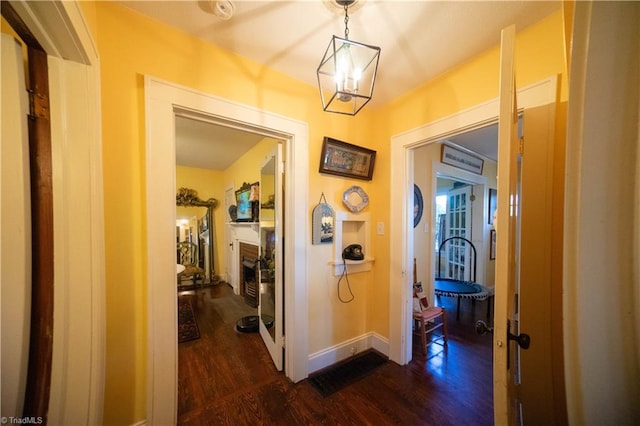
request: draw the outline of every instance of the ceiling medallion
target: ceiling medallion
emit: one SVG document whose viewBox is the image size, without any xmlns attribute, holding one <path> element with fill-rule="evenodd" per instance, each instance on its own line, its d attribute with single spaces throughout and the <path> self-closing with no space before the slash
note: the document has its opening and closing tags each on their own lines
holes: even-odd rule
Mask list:
<svg viewBox="0 0 640 426">
<path fill-rule="evenodd" d="M 328 10 L 334 14 L 338 15 L 342 13 L 344 9 L 344 0 L 323 0 L 323 3 Z M 347 3 L 351 3 L 348 6 L 350 11 L 354 12 L 360 9 L 366 0 L 354 0 Z"/>
<path fill-rule="evenodd" d="M 223 20 L 228 20 L 234 15 L 235 11 L 235 7 L 234 3 L 230 0 L 209 0 L 209 11 L 219 18 Z"/>
</svg>

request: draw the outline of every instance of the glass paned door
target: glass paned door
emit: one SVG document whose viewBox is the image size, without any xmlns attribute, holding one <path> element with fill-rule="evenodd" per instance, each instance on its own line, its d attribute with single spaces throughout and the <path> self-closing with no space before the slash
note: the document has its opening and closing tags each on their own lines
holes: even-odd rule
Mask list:
<svg viewBox="0 0 640 426">
<path fill-rule="evenodd" d="M 471 185 L 465 185 L 464 187 L 452 189 L 448 193 L 446 217 L 446 239 L 455 236 L 470 239 L 471 235 L 471 199 L 472 189 Z M 468 281 L 471 279 L 470 274 L 471 269 L 470 264 L 470 246 L 464 240 L 458 239 L 454 239 L 447 242 L 443 248 L 446 261 L 444 277 L 464 281 Z"/>
</svg>

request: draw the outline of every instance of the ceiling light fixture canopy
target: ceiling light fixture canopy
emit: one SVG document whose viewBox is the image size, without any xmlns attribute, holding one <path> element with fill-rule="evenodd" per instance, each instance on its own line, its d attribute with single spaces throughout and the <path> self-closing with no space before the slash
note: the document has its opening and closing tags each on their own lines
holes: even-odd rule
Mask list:
<svg viewBox="0 0 640 426">
<path fill-rule="evenodd" d="M 350 115 L 356 115 L 371 99 L 373 92 L 381 48 L 349 40 L 349 32 L 348 23 L 349 19 L 348 8 L 353 4 L 355 0 L 334 0 L 343 7 L 345 12 L 345 38 L 333 36 L 317 69 L 317 75 L 319 88 L 324 111 Z"/>
<path fill-rule="evenodd" d="M 230 0 L 209 0 L 210 7 L 214 15 L 223 20 L 229 20 L 234 15 L 235 11 L 235 4 Z"/>
</svg>

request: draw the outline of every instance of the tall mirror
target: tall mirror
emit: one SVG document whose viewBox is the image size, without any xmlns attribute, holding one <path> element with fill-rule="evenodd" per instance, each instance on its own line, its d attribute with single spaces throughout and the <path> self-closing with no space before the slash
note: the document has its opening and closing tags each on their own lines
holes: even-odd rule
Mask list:
<svg viewBox="0 0 640 426">
<path fill-rule="evenodd" d="M 261 257 L 260 268 L 260 319 L 274 342 L 275 340 L 275 330 L 274 323 L 276 319 L 275 311 L 276 283 L 276 220 L 276 160 L 275 155 L 270 157 L 261 169 L 260 186 L 260 253 Z"/>
<path fill-rule="evenodd" d="M 176 251 L 178 279 L 178 286 L 199 285 L 211 284 L 216 281 L 214 258 L 215 227 L 213 220 L 213 210 L 217 204 L 216 199 L 201 200 L 195 190 L 187 188 L 180 188 L 176 196 Z"/>
</svg>

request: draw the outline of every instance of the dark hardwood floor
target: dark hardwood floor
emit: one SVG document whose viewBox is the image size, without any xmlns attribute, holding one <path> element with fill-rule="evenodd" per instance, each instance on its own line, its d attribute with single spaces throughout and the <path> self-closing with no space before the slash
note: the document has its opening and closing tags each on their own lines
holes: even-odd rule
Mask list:
<svg viewBox="0 0 640 426">
<path fill-rule="evenodd" d="M 414 338 L 414 359 L 404 367 L 389 361 L 361 380 L 324 399 L 307 380 L 293 385 L 281 372 L 276 371 L 258 333 L 244 334 L 236 332 L 234 327 L 237 319 L 255 311 L 234 295 L 230 286 L 222 284 L 178 296 L 191 298 L 201 335 L 200 339 L 179 344 L 179 372 L 178 425 L 379 425 L 388 424 L 411 425 L 493 425 L 492 363 L 491 336 L 476 336 L 474 329 L 475 319 L 484 319 L 487 302 L 478 302 L 474 313 L 470 301 L 463 301 L 459 322 L 455 321 L 455 301 L 446 297 L 441 300 L 447 310 L 449 341 L 446 349 L 437 344 L 430 345 L 427 356 L 422 354 L 418 338 Z"/>
</svg>

